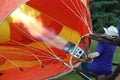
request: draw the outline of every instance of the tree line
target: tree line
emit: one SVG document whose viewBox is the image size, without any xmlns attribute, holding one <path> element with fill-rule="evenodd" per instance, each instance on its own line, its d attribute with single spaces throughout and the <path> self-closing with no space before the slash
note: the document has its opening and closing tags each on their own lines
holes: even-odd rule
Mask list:
<svg viewBox="0 0 120 80">
<path fill-rule="evenodd" d="M 110 26 L 110 25 L 117 26 L 118 20 L 120 20 L 120 0 L 91 0 L 90 3 L 89 7 L 90 7 L 91 16 L 93 29 L 93 32 L 98 33 L 103 33 L 104 32 L 103 27 L 107 27 L 106 28 Z"/>
</svg>

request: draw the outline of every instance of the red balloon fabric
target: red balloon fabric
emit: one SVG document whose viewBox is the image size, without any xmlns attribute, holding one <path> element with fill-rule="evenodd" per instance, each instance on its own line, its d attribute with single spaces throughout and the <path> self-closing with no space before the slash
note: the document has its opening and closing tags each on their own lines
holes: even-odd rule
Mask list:
<svg viewBox="0 0 120 80">
<path fill-rule="evenodd" d="M 90 16 L 90 13 L 88 5 L 90 0 L 51 0 L 53 1 L 47 0 L 31 0 L 29 1 L 17 8 L 17 5 L 20 4 L 26 0 L 19 0 L 17 4 L 16 2 L 14 7 L 13 4 L 10 4 L 14 2 L 14 0 L 7 0 L 7 5 L 11 8 L 7 8 L 4 6 L 0 7 L 0 16 L 0 20 L 3 20 L 1 24 L 0 25 L 0 36 L 1 34 L 0 41 L 0 71 L 1 75 L 0 76 L 0 80 L 43 80 L 59 76 L 65 74 L 69 73 L 72 69 L 71 62 L 71 55 L 64 51 L 64 49 L 65 45 L 69 42 L 71 42 L 76 45 L 80 39 L 86 35 L 91 33 L 92 32 L 92 28 Z M 83 42 L 86 44 L 79 43 L 79 47 L 84 50 L 89 47 L 90 43 L 88 39 L 87 39 Z M 10 14 L 6 19 L 4 19 L 4 17 L 9 14 Z M 75 66 L 80 63 L 76 63 L 72 66 L 76 67 Z M 79 60 L 74 57 L 74 61 Z M 9 13 L 13 11 L 16 8 L 16 9 L 13 13 Z M 6 13 L 2 10 L 6 10 L 7 12 Z M 0 5 L 1 3 L 2 0 L 0 0 Z"/>
</svg>

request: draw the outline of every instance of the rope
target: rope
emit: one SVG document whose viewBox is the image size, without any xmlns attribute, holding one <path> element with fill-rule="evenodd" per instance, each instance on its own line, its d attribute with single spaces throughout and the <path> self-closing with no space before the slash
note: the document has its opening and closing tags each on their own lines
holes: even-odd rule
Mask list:
<svg viewBox="0 0 120 80">
<path fill-rule="evenodd" d="M 71 67 L 74 68 L 72 60 L 73 60 L 73 55 L 74 55 L 76 50 L 79 45 L 79 44 L 83 38 L 84 38 L 90 35 L 91 34 L 87 34 L 85 35 L 80 38 L 75 46 L 75 47 L 71 53 L 72 54 L 73 54 L 70 58 L 70 62 L 69 62 Z M 83 60 L 82 58 L 81 61 Z M 85 49 L 87 50 L 89 49 Z M 88 51 L 84 51 L 86 52 Z"/>
</svg>

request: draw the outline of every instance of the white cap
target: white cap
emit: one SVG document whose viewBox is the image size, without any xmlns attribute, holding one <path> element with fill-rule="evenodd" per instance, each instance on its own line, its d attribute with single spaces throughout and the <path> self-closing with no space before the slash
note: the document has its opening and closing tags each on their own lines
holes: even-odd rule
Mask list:
<svg viewBox="0 0 120 80">
<path fill-rule="evenodd" d="M 105 32 L 105 34 L 109 37 L 114 38 L 118 37 L 118 32 L 117 28 L 111 25 L 111 26 L 107 28 L 103 28 Z"/>
</svg>

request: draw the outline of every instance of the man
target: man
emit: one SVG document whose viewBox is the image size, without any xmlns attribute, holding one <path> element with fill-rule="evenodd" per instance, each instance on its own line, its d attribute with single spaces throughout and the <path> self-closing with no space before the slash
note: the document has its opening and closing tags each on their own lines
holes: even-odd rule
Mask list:
<svg viewBox="0 0 120 80">
<path fill-rule="evenodd" d="M 98 75 L 110 75 L 112 72 L 112 62 L 115 50 L 116 50 L 116 46 L 108 44 L 106 44 L 102 42 L 98 42 L 96 49 L 96 51 L 92 53 L 88 54 L 88 58 L 93 58 L 93 61 L 88 63 L 89 64 L 83 63 L 81 65 L 84 70 L 90 71 Z M 114 38 L 118 37 L 118 31 L 116 27 L 112 26 L 108 27 L 110 28 L 104 28 L 105 34 L 106 36 L 110 38 Z M 105 39 L 101 39 L 105 42 L 109 42 L 109 41 Z"/>
<path fill-rule="evenodd" d="M 119 36 L 120 38 L 120 21 L 119 19 L 117 26 Z"/>
</svg>

